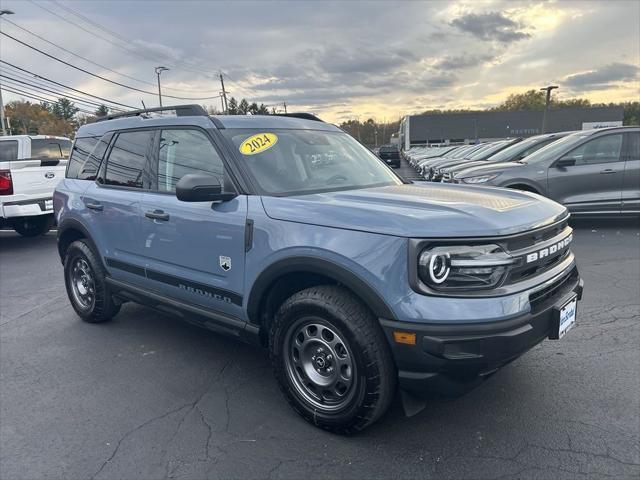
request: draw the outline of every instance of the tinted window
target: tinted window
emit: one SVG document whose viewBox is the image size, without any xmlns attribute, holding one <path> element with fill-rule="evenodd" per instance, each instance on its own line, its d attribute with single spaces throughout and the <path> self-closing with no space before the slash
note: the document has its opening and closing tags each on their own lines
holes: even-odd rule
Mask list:
<svg viewBox="0 0 640 480">
<path fill-rule="evenodd" d="M 18 142 L 15 140 L 7 141 L 0 141 L 0 161 L 6 162 L 7 161 L 13 161 L 17 160 L 18 152 Z"/>
<path fill-rule="evenodd" d="M 223 162 L 211 142 L 203 132 L 196 130 L 162 130 L 159 145 L 159 159 L 157 173 L 157 190 L 165 192 L 174 192 L 176 183 L 185 175 L 193 173 L 210 174 L 219 177 L 222 184 L 224 171 Z"/>
<path fill-rule="evenodd" d="M 586 142 L 563 157 L 565 159 L 574 159 L 577 165 L 583 165 L 609 163 L 619 161 L 622 144 L 623 134 L 617 134 L 602 136 Z"/>
<path fill-rule="evenodd" d="M 640 160 L 640 132 L 631 132 L 626 134 L 627 136 L 627 147 L 625 156 L 627 160 Z"/>
<path fill-rule="evenodd" d="M 84 138 L 77 138 L 73 146 L 67 169 L 66 176 L 68 178 L 77 178 L 79 173 L 99 139 L 99 137 L 88 137 Z"/>
<path fill-rule="evenodd" d="M 68 157 L 71 146 L 71 141 L 58 139 L 31 139 L 31 158 L 56 158 L 56 159 Z"/>
<path fill-rule="evenodd" d="M 107 161 L 105 177 L 105 184 L 109 185 L 138 188 L 148 188 L 150 185 L 149 179 L 145 173 L 145 169 L 150 152 L 153 135 L 153 131 L 139 131 L 137 132 L 125 132 L 119 134 L 112 148 Z"/>
<path fill-rule="evenodd" d="M 101 163 L 105 153 L 113 135 L 112 133 L 108 133 L 101 138 L 89 152 L 90 152 L 87 159 L 81 167 L 77 178 L 83 180 L 95 180 Z"/>
</svg>

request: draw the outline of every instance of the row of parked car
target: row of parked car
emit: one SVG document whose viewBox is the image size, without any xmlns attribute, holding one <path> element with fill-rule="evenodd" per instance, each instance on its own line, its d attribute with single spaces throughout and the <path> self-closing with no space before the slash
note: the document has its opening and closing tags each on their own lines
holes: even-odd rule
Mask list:
<svg viewBox="0 0 640 480">
<path fill-rule="evenodd" d="M 449 183 L 457 183 L 514 188 L 544 195 L 566 205 L 572 213 L 586 215 L 631 214 L 636 215 L 640 213 L 640 127 L 615 127 L 595 130 L 552 133 L 526 138 L 514 138 L 469 145 L 429 147 L 415 147 L 403 152 L 405 158 L 425 180 Z"/>
</svg>

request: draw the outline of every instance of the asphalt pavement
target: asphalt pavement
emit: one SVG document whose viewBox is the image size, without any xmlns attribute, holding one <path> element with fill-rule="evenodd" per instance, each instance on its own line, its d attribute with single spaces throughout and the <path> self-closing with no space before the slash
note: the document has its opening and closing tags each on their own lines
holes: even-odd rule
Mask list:
<svg viewBox="0 0 640 480">
<path fill-rule="evenodd" d="M 111 323 L 92 325 L 81 322 L 67 301 L 54 233 L 28 240 L 10 232 L 0 232 L 0 479 L 68 479 L 333 478 L 454 478 L 640 478 L 640 229 L 637 222 L 582 221 L 576 224 L 574 247 L 585 284 L 584 300 L 579 305 L 577 326 L 560 341 L 545 341 L 465 396 L 450 401 L 431 401 L 424 412 L 406 419 L 398 399 L 383 420 L 352 438 L 336 436 L 309 426 L 288 407 L 272 378 L 266 352 L 133 304 L 127 304 Z"/>
</svg>

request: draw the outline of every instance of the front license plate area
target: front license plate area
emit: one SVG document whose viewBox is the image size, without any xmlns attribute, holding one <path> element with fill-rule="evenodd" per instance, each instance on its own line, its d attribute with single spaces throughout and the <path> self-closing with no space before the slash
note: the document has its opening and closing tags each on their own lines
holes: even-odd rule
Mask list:
<svg viewBox="0 0 640 480">
<path fill-rule="evenodd" d="M 551 333 L 549 336 L 550 339 L 560 339 L 576 324 L 577 304 L 577 296 L 575 295 L 561 307 L 555 311 L 554 322 Z"/>
</svg>

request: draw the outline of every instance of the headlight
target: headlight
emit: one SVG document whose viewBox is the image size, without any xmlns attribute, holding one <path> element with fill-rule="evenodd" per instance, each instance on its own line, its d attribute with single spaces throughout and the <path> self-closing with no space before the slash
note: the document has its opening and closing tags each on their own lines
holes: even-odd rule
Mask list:
<svg viewBox="0 0 640 480">
<path fill-rule="evenodd" d="M 430 288 L 437 291 L 475 290 L 495 288 L 500 285 L 506 277 L 509 267 L 518 261 L 506 253 L 499 245 L 492 245 L 466 246 L 440 246 L 426 249 L 421 252 L 418 259 L 418 276 L 423 283 Z"/>
<path fill-rule="evenodd" d="M 464 183 L 470 184 L 474 184 L 485 183 L 492 180 L 496 178 L 499 174 L 489 174 L 491 175 L 486 175 L 471 177 L 461 178 L 460 180 Z"/>
</svg>

